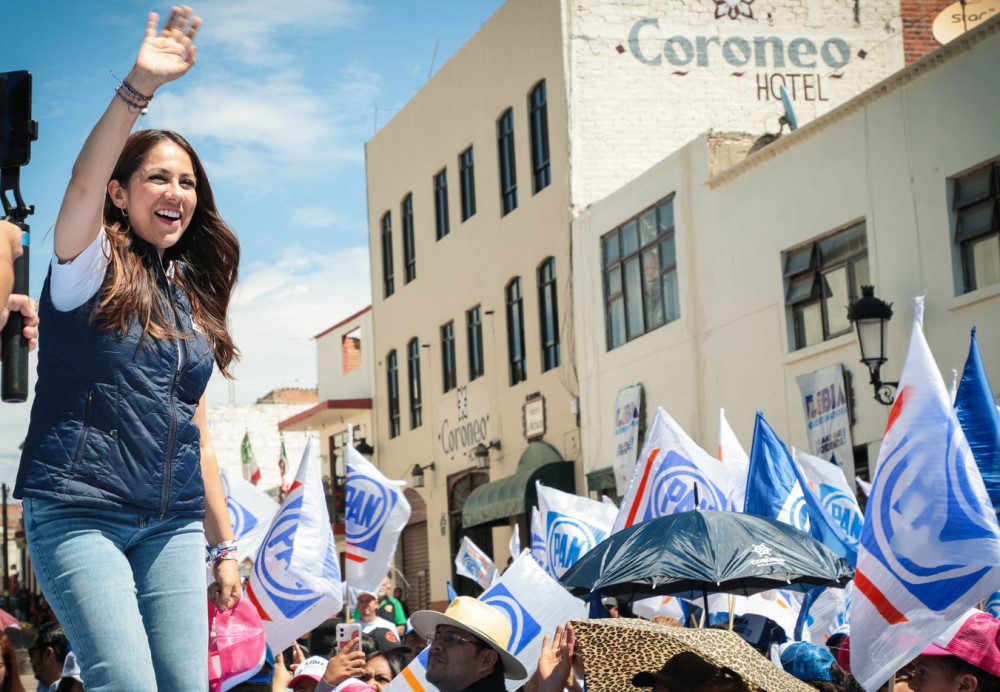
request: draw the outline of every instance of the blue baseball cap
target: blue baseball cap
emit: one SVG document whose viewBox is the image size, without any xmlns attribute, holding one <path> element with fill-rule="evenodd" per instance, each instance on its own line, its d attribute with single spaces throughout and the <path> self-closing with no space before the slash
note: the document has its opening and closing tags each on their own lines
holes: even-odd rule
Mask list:
<svg viewBox="0 0 1000 692">
<path fill-rule="evenodd" d="M 785 671 L 804 682 L 835 682 L 831 669 L 837 661 L 828 649 L 805 642 L 796 642 L 786 647 L 780 657 L 781 664 Z"/>
</svg>

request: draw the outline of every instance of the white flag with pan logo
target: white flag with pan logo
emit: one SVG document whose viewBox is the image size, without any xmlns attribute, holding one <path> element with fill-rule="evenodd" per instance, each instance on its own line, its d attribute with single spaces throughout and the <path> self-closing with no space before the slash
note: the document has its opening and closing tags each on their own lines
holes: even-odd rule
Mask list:
<svg viewBox="0 0 1000 692">
<path fill-rule="evenodd" d="M 310 436 L 295 478 L 283 503 L 271 524 L 254 565 L 245 594 L 256 607 L 264 624 L 267 641 L 274 651 L 284 650 L 301 634 L 312 629 L 341 609 L 343 600 L 339 562 L 326 504 L 316 440 Z"/>
<path fill-rule="evenodd" d="M 963 616 L 966 611 L 1000 588 L 1000 530 L 988 493 L 922 330 L 923 299 L 917 298 L 909 350 L 881 448 L 862 529 L 850 623 L 852 672 L 865 689 L 873 692 Z"/>
<path fill-rule="evenodd" d="M 544 486 L 536 480 L 536 487 L 539 511 L 544 525 L 546 550 L 545 568 L 554 577 L 558 579 L 583 556 L 609 535 L 619 510 L 613 504 L 597 501 Z"/>
<path fill-rule="evenodd" d="M 458 574 L 474 581 L 483 589 L 489 588 L 498 572 L 497 568 L 491 558 L 471 540 L 467 536 L 463 536 L 462 541 L 455 559 L 456 570 Z"/>
<path fill-rule="evenodd" d="M 392 565 L 399 538 L 411 515 L 411 508 L 404 495 L 405 481 L 391 481 L 350 445 L 346 445 L 347 476 L 346 487 L 346 542 L 345 561 L 346 581 L 350 587 L 377 593 Z"/>
<path fill-rule="evenodd" d="M 536 670 L 544 636 L 552 636 L 556 628 L 570 620 L 587 618 L 588 609 L 584 602 L 572 596 L 533 560 L 526 548 L 513 562 L 496 583 L 480 596 L 479 600 L 501 609 L 511 622 L 512 634 L 507 650 L 526 667 L 529 680 Z M 422 692 L 436 689 L 425 680 L 428 649 L 424 649 L 389 686 L 389 691 L 404 690 Z M 511 691 L 521 688 L 527 680 L 507 680 L 507 689 Z"/>
<path fill-rule="evenodd" d="M 734 511 L 731 474 L 724 464 L 703 450 L 663 409 L 658 408 L 622 502 L 612 533 L 654 518 L 689 511 L 698 508 L 707 510 Z"/>
<path fill-rule="evenodd" d="M 280 506 L 277 502 L 250 482 L 226 469 L 221 469 L 222 480 L 227 499 L 227 507 L 238 548 L 238 558 L 240 562 L 247 558 L 255 560 L 260 547 Z"/>
</svg>

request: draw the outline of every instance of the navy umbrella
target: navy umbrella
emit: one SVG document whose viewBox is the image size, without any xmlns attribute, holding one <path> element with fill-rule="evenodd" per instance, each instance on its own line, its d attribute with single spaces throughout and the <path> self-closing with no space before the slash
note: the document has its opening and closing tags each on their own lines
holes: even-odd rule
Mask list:
<svg viewBox="0 0 1000 692">
<path fill-rule="evenodd" d="M 675 595 L 689 598 L 703 596 L 710 592 L 748 595 L 776 588 L 805 591 L 817 586 L 844 586 L 855 573 L 845 560 L 807 534 L 789 525 L 758 516 L 732 512 L 694 510 L 650 520 L 614 534 L 593 548 L 562 576 L 560 583 L 577 595 L 595 592 L 633 599 L 657 595 Z"/>
</svg>

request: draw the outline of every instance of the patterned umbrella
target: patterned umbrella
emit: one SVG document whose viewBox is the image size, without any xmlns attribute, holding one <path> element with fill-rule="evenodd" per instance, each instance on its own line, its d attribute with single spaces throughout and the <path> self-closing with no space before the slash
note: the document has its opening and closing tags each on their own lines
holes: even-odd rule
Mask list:
<svg viewBox="0 0 1000 692">
<path fill-rule="evenodd" d="M 576 636 L 576 649 L 582 657 L 587 692 L 618 692 L 633 689 L 632 679 L 638 672 L 657 671 L 674 656 L 683 652 L 692 652 L 718 668 L 727 668 L 736 673 L 753 692 L 816 692 L 814 688 L 786 673 L 751 647 L 738 635 L 728 630 L 710 629 L 694 629 L 655 625 L 642 619 L 607 619 L 572 621 Z"/>
</svg>

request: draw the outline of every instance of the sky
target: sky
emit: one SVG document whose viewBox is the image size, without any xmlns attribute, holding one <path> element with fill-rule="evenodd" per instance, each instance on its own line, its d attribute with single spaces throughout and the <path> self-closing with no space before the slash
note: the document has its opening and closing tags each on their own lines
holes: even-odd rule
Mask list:
<svg viewBox="0 0 1000 692">
<path fill-rule="evenodd" d="M 364 145 L 500 7 L 503 0 L 295 0 L 281 4 L 259 0 L 204 0 L 192 6 L 205 23 L 197 36 L 198 62 L 186 77 L 161 89 L 136 127 L 174 129 L 192 141 L 208 173 L 220 212 L 241 239 L 240 279 L 231 311 L 231 329 L 242 356 L 231 385 L 216 372 L 208 389 L 208 403 L 251 403 L 276 387 L 316 387 L 316 356 L 312 337 L 370 303 Z M 72 165 L 89 131 L 109 103 L 119 79 L 129 72 L 142 38 L 149 10 L 168 16 L 170 6 L 135 1 L 23 0 L 5 4 L 0 23 L 0 71 L 29 70 L 33 80 L 33 117 L 40 127 L 29 165 L 21 171 L 21 194 L 36 210 L 27 220 L 31 230 L 31 295 L 38 298 L 52 253 L 52 228 Z M 0 404 L 0 482 L 13 484 L 31 401 L 26 404 Z"/>
</svg>

